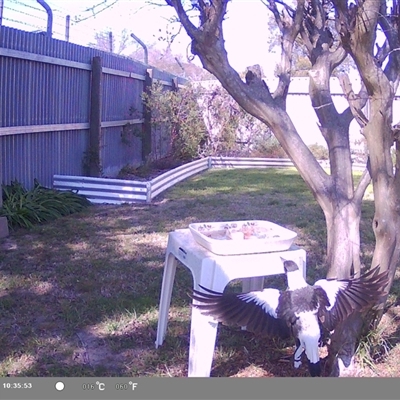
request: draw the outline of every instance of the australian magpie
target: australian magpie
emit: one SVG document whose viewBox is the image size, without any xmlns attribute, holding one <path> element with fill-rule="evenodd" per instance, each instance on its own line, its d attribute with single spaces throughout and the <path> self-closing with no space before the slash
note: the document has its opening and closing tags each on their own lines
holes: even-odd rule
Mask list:
<svg viewBox="0 0 400 400">
<path fill-rule="evenodd" d="M 311 286 L 304 279 L 296 263 L 292 261 L 283 260 L 288 286 L 286 292 L 271 288 L 267 288 L 263 290 L 237 294 L 233 293 L 219 293 L 201 286 L 204 292 L 193 290 L 192 298 L 197 301 L 194 306 L 200 309 L 203 314 L 212 316 L 219 322 L 241 326 L 246 326 L 247 331 L 286 338 L 293 335 L 296 345 L 294 356 L 294 367 L 299 368 L 301 364 L 301 356 L 304 351 L 308 360 L 310 376 L 321 376 L 320 360 L 318 348 L 323 330 L 331 331 L 354 311 L 361 311 L 377 302 L 385 294 L 384 289 L 388 281 L 388 271 L 379 273 L 379 266 L 367 272 L 358 278 L 346 279 L 321 279 Z"/>
</svg>

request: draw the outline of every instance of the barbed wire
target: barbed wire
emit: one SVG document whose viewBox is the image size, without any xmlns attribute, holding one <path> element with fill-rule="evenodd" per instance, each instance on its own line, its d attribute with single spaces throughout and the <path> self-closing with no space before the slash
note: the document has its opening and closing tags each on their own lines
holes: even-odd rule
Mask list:
<svg viewBox="0 0 400 400">
<path fill-rule="evenodd" d="M 106 5 L 106 1 L 104 1 L 95 5 L 84 10 L 84 12 L 92 12 L 92 15 L 86 16 L 88 17 L 83 17 L 79 18 L 79 16 L 75 16 L 74 22 L 77 23 L 81 22 L 93 17 L 98 14 L 102 12 L 116 4 L 119 0 L 114 0 L 114 2 Z M 101 6 L 104 5 L 104 7 L 102 8 L 97 8 Z"/>
<path fill-rule="evenodd" d="M 33 9 L 40 12 L 43 11 L 43 8 L 41 7 L 36 3 L 30 4 L 32 3 L 26 3 L 19 0 L 6 0 L 8 1 L 4 1 L 4 3 L 12 3 L 24 6 L 24 7 Z M 34 6 L 35 4 L 36 6 L 36 7 Z"/>
<path fill-rule="evenodd" d="M 83 45 L 87 45 L 90 38 L 94 39 L 95 35 L 98 30 L 78 23 L 88 19 L 109 8 L 116 4 L 120 0 L 115 0 L 111 3 L 106 4 L 104 0 L 91 7 L 84 8 L 80 14 L 74 15 L 70 15 L 70 11 L 58 4 L 52 4 L 49 0 L 49 6 L 51 7 L 53 16 L 52 31 L 52 37 L 57 39 L 66 40 Z M 34 1 L 12 0 L 4 0 L 2 20 L 2 25 L 33 32 L 42 31 L 46 31 L 48 16 L 44 8 Z M 67 16 L 70 16 L 69 26 L 70 38 L 66 37 L 67 25 Z M 92 11 L 96 12 L 84 18 L 78 17 L 83 13 Z"/>
<path fill-rule="evenodd" d="M 112 44 L 113 52 L 129 56 L 141 48 L 130 36 L 129 32 L 123 29 L 116 30 L 106 26 L 96 27 L 88 21 L 99 14 L 117 4 L 118 0 L 92 0 L 92 5 L 82 2 L 81 7 L 73 7 L 74 12 L 63 3 L 53 0 L 46 0 L 52 11 L 52 37 L 59 40 L 63 40 L 80 45 L 101 48 L 102 50 L 109 51 L 111 46 L 107 41 L 107 35 L 108 31 L 112 31 Z M 35 0 L 4 0 L 1 24 L 7 26 L 18 29 L 37 33 L 47 31 L 48 16 L 46 10 Z M 147 2 L 129 11 L 129 15 L 133 15 L 139 12 L 145 8 L 154 9 L 157 5 Z M 152 45 L 161 39 L 155 36 L 148 45 Z M 102 41 L 98 39 L 103 35 Z M 69 15 L 69 21 L 66 20 Z"/>
</svg>

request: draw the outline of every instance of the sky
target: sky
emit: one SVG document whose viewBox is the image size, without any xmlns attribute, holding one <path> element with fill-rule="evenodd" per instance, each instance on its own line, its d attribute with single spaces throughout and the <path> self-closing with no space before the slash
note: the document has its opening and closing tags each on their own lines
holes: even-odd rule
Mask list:
<svg viewBox="0 0 400 400">
<path fill-rule="evenodd" d="M 168 6 L 161 6 L 149 5 L 147 0 L 119 0 L 112 6 L 101 12 L 94 13 L 85 10 L 97 5 L 94 10 L 98 11 L 108 4 L 112 4 L 116 0 L 46 0 L 53 11 L 53 37 L 65 40 L 65 15 L 71 15 L 70 36 L 70 41 L 77 44 L 86 45 L 93 40 L 96 31 L 112 30 L 114 36 L 118 37 L 124 28 L 138 36 L 145 44 L 150 45 L 156 43 L 163 47 L 163 42 L 157 40 L 159 36 L 164 36 L 167 29 L 177 32 L 178 24 L 169 24 L 168 19 L 175 16 L 173 8 Z M 248 65 L 260 64 L 263 68 L 265 73 L 272 76 L 277 60 L 277 55 L 268 51 L 268 39 L 270 35 L 267 22 L 270 12 L 260 0 L 232 0 L 228 5 L 228 10 L 224 26 L 224 34 L 229 61 L 238 72 L 243 72 Z M 4 0 L 3 24 L 25 30 L 46 30 L 46 14 L 43 8 L 34 0 Z M 173 52 L 185 56 L 189 51 L 190 40 L 183 29 L 172 45 Z M 133 51 L 139 46 L 131 39 L 132 45 L 126 49 L 125 54 Z M 76 17 L 86 19 L 80 22 L 75 22 Z M 199 65 L 199 60 L 193 60 Z"/>
</svg>

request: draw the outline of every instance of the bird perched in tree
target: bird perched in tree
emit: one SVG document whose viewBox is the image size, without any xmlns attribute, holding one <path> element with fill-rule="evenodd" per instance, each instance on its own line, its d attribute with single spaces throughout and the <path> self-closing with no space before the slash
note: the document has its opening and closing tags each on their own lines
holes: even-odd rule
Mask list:
<svg viewBox="0 0 400 400">
<path fill-rule="evenodd" d="M 199 303 L 193 305 L 201 310 L 203 314 L 213 316 L 215 320 L 228 324 L 236 324 L 240 326 L 246 326 L 247 331 L 274 336 L 286 337 L 293 336 L 295 340 L 296 348 L 294 355 L 294 367 L 299 368 L 301 364 L 301 354 L 305 352 L 309 366 L 310 376 L 321 376 L 320 360 L 318 348 L 323 330 L 333 331 L 338 324 L 343 321 L 354 311 L 361 311 L 375 304 L 385 293 L 385 287 L 388 282 L 388 271 L 379 273 L 379 266 L 367 272 L 358 278 L 346 279 L 321 279 L 311 286 L 304 279 L 296 263 L 292 261 L 283 260 L 288 286 L 286 292 L 271 288 L 267 288 L 263 290 L 237 294 L 233 293 L 219 293 L 201 286 L 204 292 L 193 290 L 192 298 Z"/>
</svg>

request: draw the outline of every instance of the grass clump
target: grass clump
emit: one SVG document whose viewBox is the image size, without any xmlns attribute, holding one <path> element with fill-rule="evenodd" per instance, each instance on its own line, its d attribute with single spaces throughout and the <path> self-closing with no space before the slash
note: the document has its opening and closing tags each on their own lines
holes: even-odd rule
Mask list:
<svg viewBox="0 0 400 400">
<path fill-rule="evenodd" d="M 29 190 L 25 189 L 20 182 L 15 180 L 9 185 L 2 185 L 2 189 L 3 205 L 0 209 L 0 216 L 6 216 L 10 228 L 20 227 L 27 228 L 31 228 L 36 224 L 54 220 L 60 217 L 80 211 L 91 204 L 85 197 L 76 193 L 69 191 L 59 191 L 41 186 L 37 180 L 35 180 L 33 189 Z"/>
<path fill-rule="evenodd" d="M 368 367 L 376 373 L 376 364 L 385 360 L 389 356 L 390 352 L 394 346 L 391 341 L 386 332 L 387 326 L 381 323 L 376 328 L 369 331 L 366 335 L 362 337 L 358 345 L 356 352 L 361 368 Z"/>
</svg>

